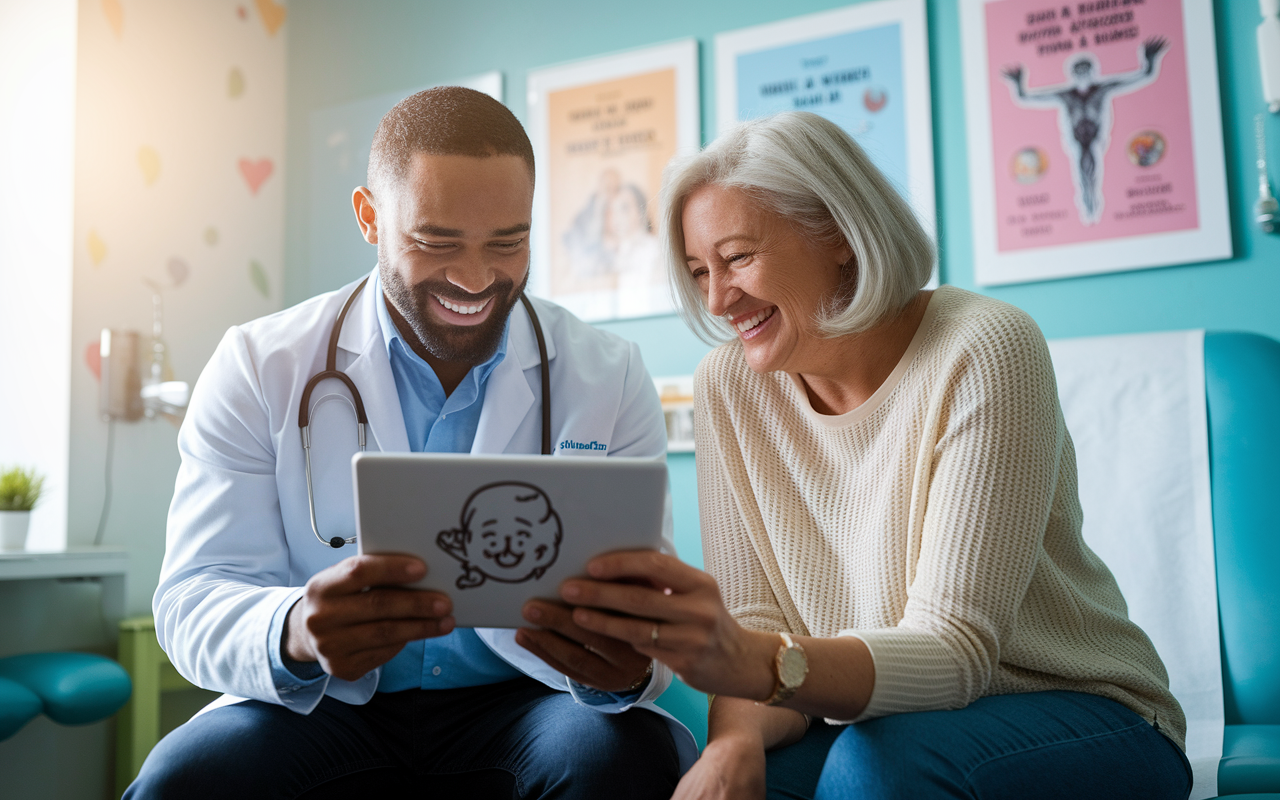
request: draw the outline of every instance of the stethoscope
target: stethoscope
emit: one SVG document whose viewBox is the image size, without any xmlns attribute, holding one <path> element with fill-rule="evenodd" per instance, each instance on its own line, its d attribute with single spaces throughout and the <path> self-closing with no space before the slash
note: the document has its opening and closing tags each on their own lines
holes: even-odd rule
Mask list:
<svg viewBox="0 0 1280 800">
<path fill-rule="evenodd" d="M 304 456 L 311 527 L 317 539 L 323 544 L 336 549 L 356 541 L 356 536 L 346 538 L 335 536 L 327 540 L 318 531 L 312 481 L 312 469 L 310 456 L 311 438 L 309 428 L 310 397 L 313 389 L 324 379 L 337 379 L 344 383 L 351 394 L 357 421 L 359 450 L 363 452 L 366 448 L 366 431 L 368 422 L 360 393 L 349 376 L 336 368 L 337 345 L 345 317 L 368 281 L 367 276 L 354 290 L 343 305 L 332 328 L 327 352 L 326 369 L 314 375 L 307 383 L 302 394 L 298 418 Z M 544 334 L 537 314 L 525 294 L 521 293 L 520 300 L 528 313 L 534 330 L 540 357 L 542 401 L 541 407 L 542 441 L 542 455 L 551 455 L 550 394 L 550 373 Z"/>
</svg>

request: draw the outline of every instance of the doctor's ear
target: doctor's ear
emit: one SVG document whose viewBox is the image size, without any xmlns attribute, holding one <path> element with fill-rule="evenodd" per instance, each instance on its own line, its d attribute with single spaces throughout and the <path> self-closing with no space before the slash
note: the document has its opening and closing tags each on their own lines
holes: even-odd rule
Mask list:
<svg viewBox="0 0 1280 800">
<path fill-rule="evenodd" d="M 353 208 L 361 234 L 368 243 L 377 245 L 378 241 L 377 212 L 371 191 L 366 187 L 361 186 L 355 189 L 352 196 Z"/>
</svg>

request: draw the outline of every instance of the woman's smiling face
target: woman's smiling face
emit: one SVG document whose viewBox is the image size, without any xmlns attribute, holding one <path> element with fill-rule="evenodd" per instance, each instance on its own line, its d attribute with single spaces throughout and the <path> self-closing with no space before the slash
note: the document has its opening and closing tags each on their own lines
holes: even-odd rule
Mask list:
<svg viewBox="0 0 1280 800">
<path fill-rule="evenodd" d="M 841 266 L 851 258 L 850 247 L 813 244 L 791 222 L 767 210 L 742 190 L 708 184 L 691 193 L 685 203 L 681 217 L 687 264 L 710 312 L 727 320 L 736 331 L 750 367 L 759 374 L 774 371 L 805 372 L 814 355 L 814 346 L 823 340 L 815 324 L 816 314 L 841 285 Z"/>
</svg>

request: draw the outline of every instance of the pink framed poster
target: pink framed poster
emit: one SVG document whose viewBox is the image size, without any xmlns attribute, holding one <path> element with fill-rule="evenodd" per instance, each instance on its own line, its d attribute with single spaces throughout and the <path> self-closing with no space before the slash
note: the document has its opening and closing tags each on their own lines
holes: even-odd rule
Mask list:
<svg viewBox="0 0 1280 800">
<path fill-rule="evenodd" d="M 976 283 L 990 285 L 1224 259 L 1232 256 L 1226 195 L 1211 0 L 1078 0 L 1068 3 L 1039 0 L 964 0 L 961 11 L 973 215 Z"/>
</svg>

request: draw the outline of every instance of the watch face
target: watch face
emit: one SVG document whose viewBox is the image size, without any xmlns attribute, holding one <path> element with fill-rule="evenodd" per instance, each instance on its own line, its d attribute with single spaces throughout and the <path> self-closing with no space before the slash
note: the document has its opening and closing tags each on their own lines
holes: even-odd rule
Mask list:
<svg viewBox="0 0 1280 800">
<path fill-rule="evenodd" d="M 807 661 L 802 651 L 795 649 L 786 649 L 780 654 L 779 669 L 779 680 L 784 687 L 798 687 L 803 681 L 807 673 Z"/>
</svg>

